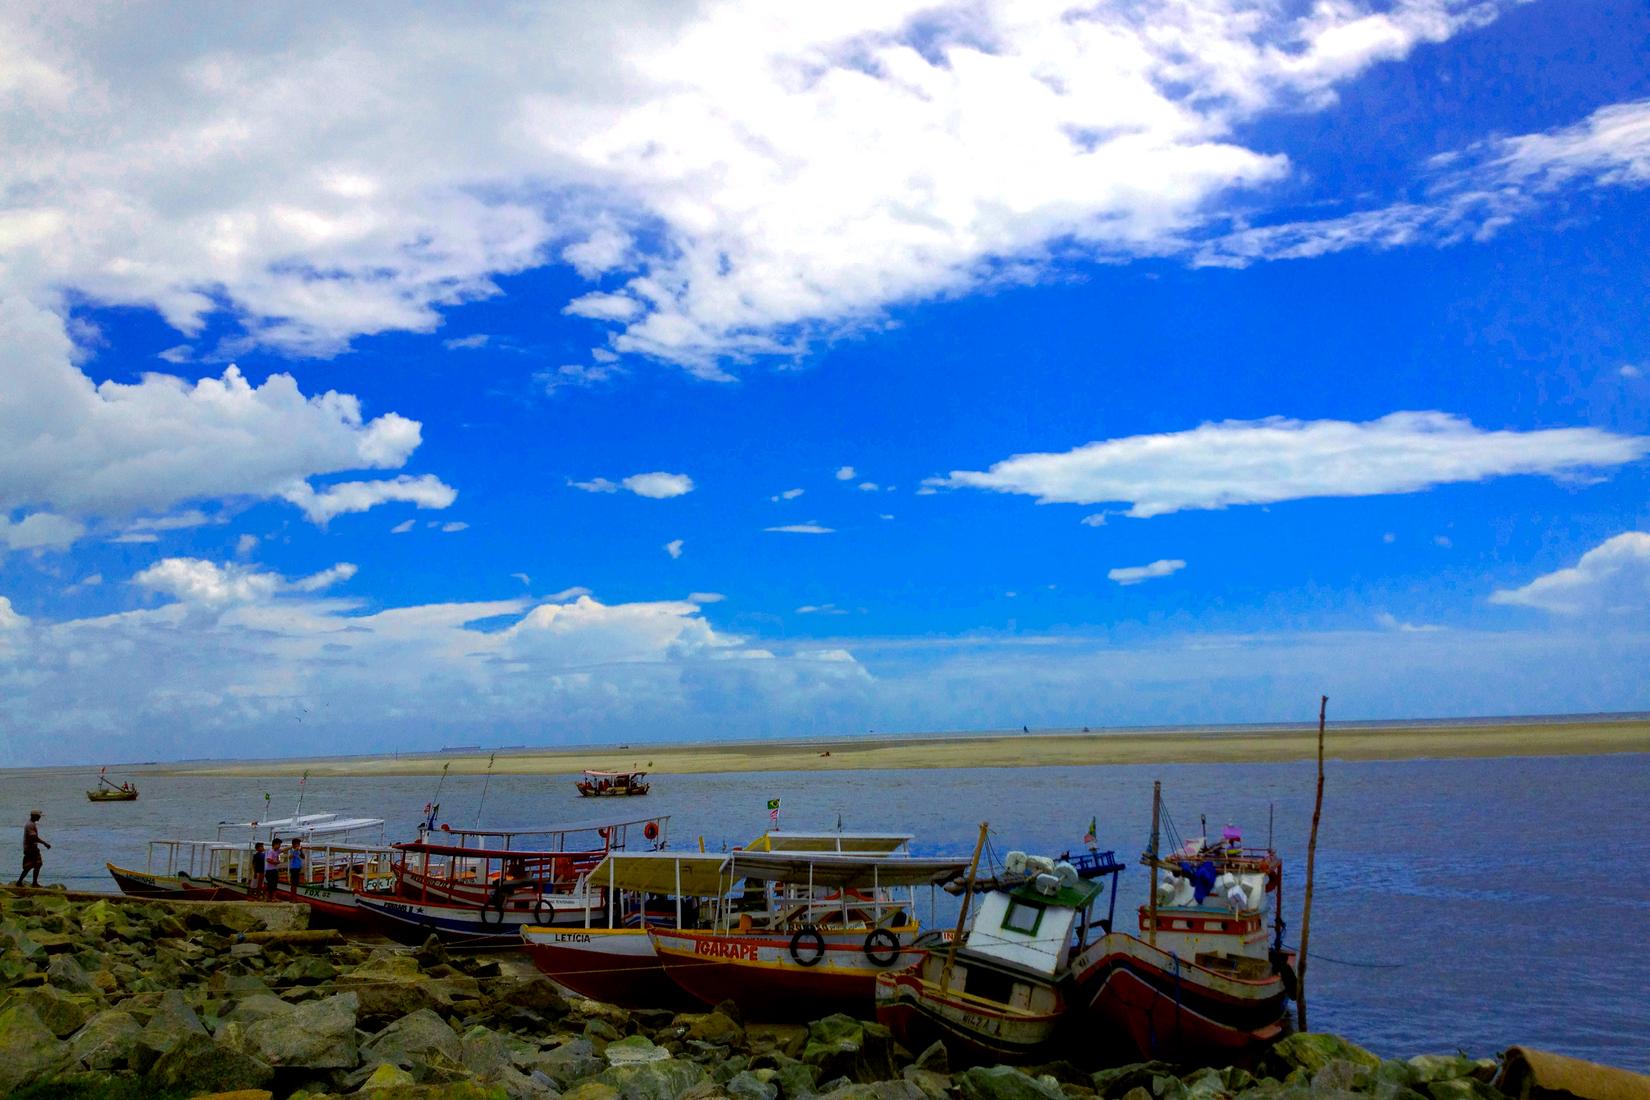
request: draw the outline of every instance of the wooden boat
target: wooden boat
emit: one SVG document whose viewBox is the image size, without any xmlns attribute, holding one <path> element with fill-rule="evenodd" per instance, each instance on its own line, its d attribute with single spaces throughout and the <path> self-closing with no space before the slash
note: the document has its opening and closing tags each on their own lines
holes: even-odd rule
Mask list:
<svg viewBox="0 0 1650 1100">
<path fill-rule="evenodd" d="M 650 788 L 645 772 L 616 772 L 585 770 L 583 779 L 577 782 L 576 787 L 581 796 L 588 797 L 639 796 L 648 794 Z"/>
<path fill-rule="evenodd" d="M 394 846 L 393 883 L 385 890 L 357 891 L 355 905 L 391 937 L 417 942 L 432 934 L 450 946 L 476 949 L 521 947 L 524 926 L 551 927 L 589 924 L 590 899 L 577 891 L 581 877 L 604 857 L 638 838 L 644 844 L 662 847 L 667 839 L 668 816 L 598 824 L 508 830 L 442 829 L 427 835 L 443 842 L 426 839 Z"/>
<path fill-rule="evenodd" d="M 205 840 L 165 838 L 148 841 L 145 867 L 141 870 L 108 862 L 105 866 L 121 891 L 130 896 L 195 900 L 236 900 L 246 896 L 244 881 L 250 876 L 251 854 L 255 840 L 270 840 L 273 836 L 313 838 L 320 831 L 356 830 L 375 825 L 382 831 L 383 822 L 378 819 L 347 819 L 336 813 L 316 813 L 260 822 L 219 822 L 215 839 Z"/>
<path fill-rule="evenodd" d="M 912 967 L 876 976 L 876 1016 L 911 1050 L 942 1040 L 953 1059 L 971 1063 L 1030 1062 L 1071 1055 L 1066 1051 L 1072 962 L 1092 933 L 1109 930 L 1114 915 L 1116 878 L 1123 868 L 1109 852 L 1089 854 L 1086 877 L 1070 862 L 1010 852 L 1005 871 L 982 882 L 971 877 L 958 926 L 968 918 L 973 888 L 981 886 L 988 891 L 975 908 L 965 934 L 946 950 L 936 950 Z M 1094 879 L 1110 876 L 1111 898 L 1105 919 L 1095 921 L 1096 906 L 1108 885 Z"/>
<path fill-rule="evenodd" d="M 1139 937 L 1115 931 L 1087 949 L 1073 962 L 1074 1010 L 1083 1015 L 1086 1030 L 1107 1030 L 1124 1041 L 1125 1056 L 1210 1064 L 1242 1064 L 1285 1033 L 1288 999 L 1293 995 L 1295 955 L 1282 947 L 1281 899 L 1282 867 L 1276 851 L 1244 846 L 1239 831 L 1228 826 L 1220 840 L 1191 839 L 1165 858 L 1159 852 L 1160 791 L 1154 787 L 1152 844 L 1142 861 L 1153 871 L 1153 890 L 1139 912 Z"/>
<path fill-rule="evenodd" d="M 94 802 L 124 802 L 135 801 L 139 796 L 138 789 L 129 782 L 123 782 L 118 785 L 107 779 L 100 769 L 98 786 L 86 792 L 88 800 Z"/>
<path fill-rule="evenodd" d="M 707 929 L 648 929 L 661 965 L 673 981 L 702 1003 L 712 1005 L 731 999 L 750 1014 L 770 1018 L 814 1016 L 834 1011 L 866 1013 L 872 1008 L 877 973 L 907 967 L 921 959 L 938 936 L 929 932 L 926 942 L 915 916 L 915 885 L 938 886 L 964 871 L 966 859 L 772 851 L 730 853 L 726 875 L 744 879 L 745 893 L 738 904 L 723 908 L 718 927 Z M 893 888 L 910 887 L 909 897 L 895 896 Z"/>
</svg>

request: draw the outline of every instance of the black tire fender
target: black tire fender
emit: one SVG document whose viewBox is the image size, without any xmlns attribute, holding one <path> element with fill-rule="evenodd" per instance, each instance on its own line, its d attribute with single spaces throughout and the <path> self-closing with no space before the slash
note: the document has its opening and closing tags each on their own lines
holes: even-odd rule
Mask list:
<svg viewBox="0 0 1650 1100">
<path fill-rule="evenodd" d="M 815 927 L 807 926 L 797 930 L 791 939 L 789 946 L 790 957 L 798 966 L 811 967 L 822 961 L 826 953 L 825 937 Z M 805 957 L 801 946 L 810 940 L 812 945 L 811 957 Z"/>
<path fill-rule="evenodd" d="M 898 938 L 894 933 L 884 928 L 872 929 L 863 942 L 864 954 L 870 962 L 881 967 L 892 965 L 900 956 L 901 950 Z"/>
</svg>

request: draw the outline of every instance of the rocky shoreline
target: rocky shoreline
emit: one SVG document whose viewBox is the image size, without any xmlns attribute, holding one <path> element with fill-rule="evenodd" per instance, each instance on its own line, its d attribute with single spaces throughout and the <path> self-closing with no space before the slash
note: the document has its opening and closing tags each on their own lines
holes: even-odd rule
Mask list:
<svg viewBox="0 0 1650 1100">
<path fill-rule="evenodd" d="M 1032 1068 L 950 1066 L 943 1046 L 907 1052 L 880 1025 L 839 1015 L 803 1024 L 746 1023 L 731 1004 L 708 1012 L 628 1011 L 567 995 L 518 956 L 451 956 L 433 941 L 417 949 L 307 927 L 308 910 L 300 906 L 72 898 L 50 890 L 0 894 L 0 1095 L 62 1098 L 325 1097 L 571 1100 L 1291 1100 L 1297 1097 L 1371 1097 L 1377 1100 L 1501 1100 L 1490 1082 L 1496 1064 L 1452 1054 L 1386 1061 L 1334 1035 L 1295 1035 L 1279 1043 L 1254 1071 L 1144 1064 L 1090 1071 L 1064 1062 Z"/>
</svg>

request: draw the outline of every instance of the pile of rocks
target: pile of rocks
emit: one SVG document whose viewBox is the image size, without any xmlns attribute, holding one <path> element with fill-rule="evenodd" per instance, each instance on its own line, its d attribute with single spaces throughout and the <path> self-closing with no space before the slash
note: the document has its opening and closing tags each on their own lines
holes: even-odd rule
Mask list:
<svg viewBox="0 0 1650 1100">
<path fill-rule="evenodd" d="M 1259 1100 L 1351 1096 L 1388 1100 L 1500 1100 L 1486 1082 L 1491 1065 L 1453 1056 L 1386 1062 L 1334 1036 L 1298 1035 L 1279 1044 L 1255 1074 L 1232 1068 L 1194 1071 L 1154 1062 L 1091 1073 L 1063 1063 L 1028 1070 L 1000 1066 L 954 1071 L 939 1044 L 913 1057 L 881 1026 L 837 1014 L 806 1025 L 746 1023 L 731 1004 L 703 1014 L 621 1009 L 564 995 L 520 957 L 449 956 L 433 940 L 418 950 L 294 930 L 304 911 L 269 913 L 271 906 L 167 904 L 0 893 L 0 1095 L 34 1085 L 39 1095 L 97 1096 L 101 1090 L 141 1084 L 143 1096 L 183 1098 L 235 1090 L 250 1098 L 342 1096 L 517 1100 Z"/>
</svg>

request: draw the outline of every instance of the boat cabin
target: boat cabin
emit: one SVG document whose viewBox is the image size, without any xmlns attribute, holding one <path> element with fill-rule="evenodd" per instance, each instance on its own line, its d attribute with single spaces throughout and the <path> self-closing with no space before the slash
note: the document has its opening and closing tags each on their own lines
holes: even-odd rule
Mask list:
<svg viewBox="0 0 1650 1100">
<path fill-rule="evenodd" d="M 967 937 L 966 956 L 991 961 L 1051 979 L 1065 967 L 1075 946 L 1080 945 L 1086 930 L 1088 909 L 1103 890 L 1099 883 L 1046 872 L 1015 887 L 991 893 L 981 900 Z"/>
</svg>

